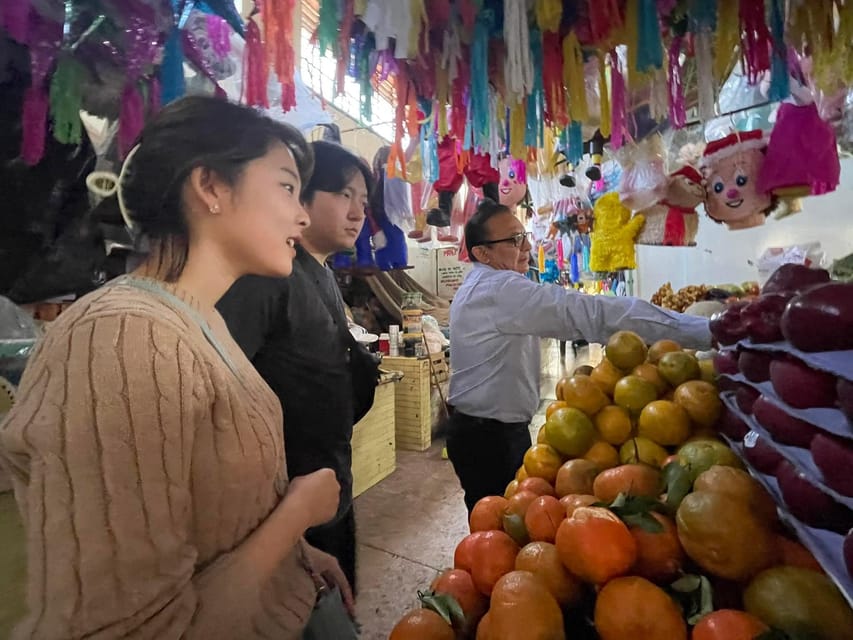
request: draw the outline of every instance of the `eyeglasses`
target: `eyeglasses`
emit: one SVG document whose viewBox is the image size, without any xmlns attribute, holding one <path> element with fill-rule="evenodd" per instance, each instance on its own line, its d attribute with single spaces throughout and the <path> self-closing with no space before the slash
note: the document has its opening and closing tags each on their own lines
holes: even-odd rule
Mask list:
<svg viewBox="0 0 853 640">
<path fill-rule="evenodd" d="M 477 244 L 482 245 L 491 245 L 501 243 L 511 243 L 516 248 L 520 248 L 526 240 L 529 244 L 533 235 L 529 232 L 521 232 L 509 237 L 500 239 L 484 241 Z"/>
</svg>

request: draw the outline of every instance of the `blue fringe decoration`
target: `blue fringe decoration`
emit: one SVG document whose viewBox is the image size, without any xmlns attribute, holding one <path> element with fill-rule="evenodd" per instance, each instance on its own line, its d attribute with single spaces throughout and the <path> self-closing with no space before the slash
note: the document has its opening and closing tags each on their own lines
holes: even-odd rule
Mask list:
<svg viewBox="0 0 853 640">
<path fill-rule="evenodd" d="M 583 157 L 584 144 L 583 137 L 582 126 L 580 122 L 572 121 L 566 129 L 567 135 L 567 155 L 569 162 L 575 165 L 579 164 Z"/>
<path fill-rule="evenodd" d="M 184 60 L 180 28 L 173 28 L 165 45 L 159 72 L 159 77 L 161 88 L 161 104 L 166 105 L 184 95 L 186 90 L 183 64 Z"/>
<path fill-rule="evenodd" d="M 489 11 L 483 11 L 477 18 L 474 30 L 474 38 L 471 47 L 471 79 L 469 113 L 472 130 L 472 142 L 475 147 L 484 148 L 489 147 L 490 125 L 491 121 L 488 73 L 488 59 L 489 35 L 494 23 L 494 14 Z M 466 130 L 466 144 L 468 136 Z"/>
<path fill-rule="evenodd" d="M 545 98 L 541 71 L 544 65 L 543 58 L 543 50 L 541 33 L 536 29 L 531 29 L 529 38 L 534 75 L 534 83 L 530 94 L 527 99 L 525 143 L 529 147 L 543 148 L 544 144 L 544 105 Z"/>
<path fill-rule="evenodd" d="M 663 67 L 663 48 L 657 11 L 656 0 L 638 0 L 639 5 L 638 18 L 638 46 L 636 62 L 636 71 L 644 72 L 652 68 L 659 69 Z"/>
<path fill-rule="evenodd" d="M 712 32 L 716 31 L 717 23 L 717 0 L 689 0 L 688 5 L 689 30 L 693 33 L 699 33 L 703 31 Z"/>
<path fill-rule="evenodd" d="M 770 0 L 770 28 L 773 41 L 773 51 L 771 69 L 771 79 L 768 96 L 770 101 L 782 101 L 790 95 L 790 76 L 788 64 L 787 47 L 784 40 L 785 24 L 785 13 L 784 0 Z"/>
</svg>

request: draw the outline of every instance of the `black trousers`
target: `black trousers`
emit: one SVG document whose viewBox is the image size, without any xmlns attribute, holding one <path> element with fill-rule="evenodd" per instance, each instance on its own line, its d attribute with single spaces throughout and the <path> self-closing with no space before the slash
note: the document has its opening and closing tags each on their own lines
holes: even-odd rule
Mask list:
<svg viewBox="0 0 853 640">
<path fill-rule="evenodd" d="M 309 544 L 335 557 L 338 561 L 351 586 L 353 593 L 356 593 L 356 532 L 354 508 L 350 504 L 350 508 L 333 523 L 309 529 L 304 536 Z"/>
<path fill-rule="evenodd" d="M 450 417 L 447 432 L 447 452 L 465 494 L 465 501 L 469 514 L 479 499 L 491 495 L 503 495 L 508 484 L 513 480 L 517 470 L 522 465 L 524 454 L 532 446 L 528 423 L 505 423 L 494 420 L 473 417 L 454 411 Z"/>
</svg>

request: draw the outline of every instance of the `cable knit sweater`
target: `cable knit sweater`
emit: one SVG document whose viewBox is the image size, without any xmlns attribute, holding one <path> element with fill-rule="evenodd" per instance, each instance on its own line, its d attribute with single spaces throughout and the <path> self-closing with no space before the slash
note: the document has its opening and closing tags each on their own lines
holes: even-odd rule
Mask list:
<svg viewBox="0 0 853 640">
<path fill-rule="evenodd" d="M 18 402 L 0 429 L 0 458 L 10 471 L 28 535 L 28 615 L 16 630 L 14 638 L 111 638 L 299 639 L 315 602 L 314 582 L 300 561 L 301 545 L 283 560 L 273 578 L 263 585 L 241 558 L 238 546 L 273 510 L 287 489 L 280 403 L 233 342 L 222 319 L 213 309 L 201 309 L 193 297 L 170 286 L 165 288 L 207 317 L 214 335 L 228 351 L 240 377 L 235 376 L 189 314 L 169 302 L 127 285 L 110 285 L 80 300 L 55 322 L 29 363 L 19 388 Z"/>
</svg>

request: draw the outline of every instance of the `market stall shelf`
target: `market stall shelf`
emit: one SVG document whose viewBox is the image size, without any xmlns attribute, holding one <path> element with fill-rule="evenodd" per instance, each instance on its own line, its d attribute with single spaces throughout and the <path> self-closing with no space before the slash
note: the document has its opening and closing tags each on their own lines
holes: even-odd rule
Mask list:
<svg viewBox="0 0 853 640">
<path fill-rule="evenodd" d="M 356 497 L 382 480 L 392 473 L 396 467 L 395 418 L 395 381 L 383 381 L 377 386 L 373 407 L 354 427 L 352 441 L 353 497 Z"/>
<path fill-rule="evenodd" d="M 746 459 L 743 452 L 743 444 L 723 435 L 729 445 L 742 460 L 750 473 L 769 492 L 776 502 L 778 511 L 782 520 L 793 529 L 801 543 L 810 551 L 839 589 L 849 604 L 853 608 L 853 579 L 846 573 L 842 551 L 843 536 L 834 532 L 807 527 L 794 517 L 783 507 L 782 495 L 776 479 L 771 476 L 763 474 L 756 470 Z"/>
<path fill-rule="evenodd" d="M 429 448 L 431 443 L 432 417 L 430 394 L 431 377 L 430 358 L 396 357 L 384 357 L 382 363 L 382 369 L 399 371 L 403 373 L 403 378 L 397 385 L 395 404 L 396 412 L 396 445 L 398 449 L 406 450 L 423 451 Z M 438 356 L 442 361 L 444 356 Z"/>
</svg>

